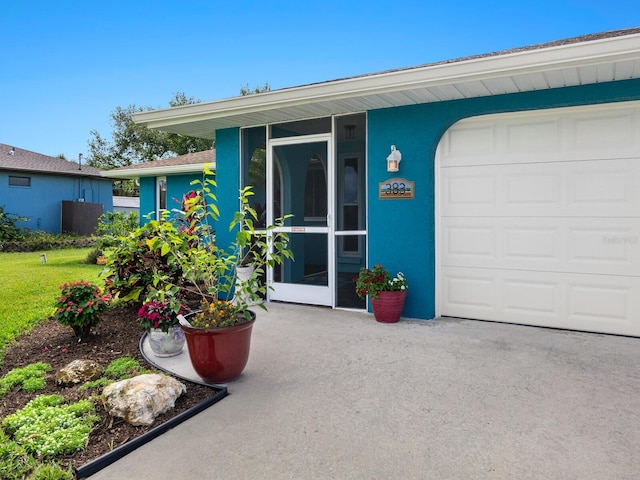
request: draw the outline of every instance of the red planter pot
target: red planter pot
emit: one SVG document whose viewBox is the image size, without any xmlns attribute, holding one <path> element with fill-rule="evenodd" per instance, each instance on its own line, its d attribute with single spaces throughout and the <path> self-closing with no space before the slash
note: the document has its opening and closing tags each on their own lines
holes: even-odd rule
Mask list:
<svg viewBox="0 0 640 480">
<path fill-rule="evenodd" d="M 377 299 L 371 299 L 371 302 L 374 315 L 377 321 L 383 323 L 395 323 L 399 321 L 404 307 L 407 291 L 380 291 Z"/>
<path fill-rule="evenodd" d="M 233 380 L 241 374 L 247 364 L 249 356 L 252 328 L 256 317 L 254 312 L 250 311 L 252 317 L 251 321 L 236 326 L 213 329 L 203 329 L 186 327 L 181 325 L 186 337 L 187 345 L 192 365 L 195 371 L 208 384 L 224 383 Z"/>
</svg>

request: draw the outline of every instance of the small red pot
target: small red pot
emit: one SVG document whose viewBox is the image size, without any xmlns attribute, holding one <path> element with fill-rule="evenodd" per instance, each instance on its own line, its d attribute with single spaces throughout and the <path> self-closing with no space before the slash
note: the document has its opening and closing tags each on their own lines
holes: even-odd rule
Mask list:
<svg viewBox="0 0 640 480">
<path fill-rule="evenodd" d="M 371 299 L 371 302 L 374 315 L 377 321 L 383 323 L 395 323 L 399 321 L 404 307 L 407 291 L 380 291 L 377 299 Z"/>
<path fill-rule="evenodd" d="M 214 329 L 204 329 L 188 327 L 181 325 L 186 337 L 188 350 L 193 368 L 203 381 L 210 384 L 223 383 L 233 380 L 241 374 L 247 364 L 249 356 L 252 328 L 256 317 L 254 312 L 250 311 L 251 321 L 238 325 Z"/>
</svg>

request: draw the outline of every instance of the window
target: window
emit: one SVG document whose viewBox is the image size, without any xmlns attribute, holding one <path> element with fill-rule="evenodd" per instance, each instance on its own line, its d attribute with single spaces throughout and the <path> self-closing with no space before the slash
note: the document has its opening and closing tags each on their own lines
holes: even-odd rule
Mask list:
<svg viewBox="0 0 640 480">
<path fill-rule="evenodd" d="M 31 185 L 31 177 L 25 176 L 9 176 L 9 186 L 30 187 Z"/>
</svg>

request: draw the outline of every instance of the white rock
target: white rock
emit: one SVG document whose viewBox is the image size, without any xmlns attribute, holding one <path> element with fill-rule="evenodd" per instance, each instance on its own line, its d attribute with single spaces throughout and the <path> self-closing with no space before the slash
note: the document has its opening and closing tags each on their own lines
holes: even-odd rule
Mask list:
<svg viewBox="0 0 640 480">
<path fill-rule="evenodd" d="M 106 410 L 112 416 L 122 418 L 130 424 L 147 426 L 152 424 L 156 417 L 175 407 L 175 400 L 186 391 L 186 386 L 172 377 L 160 374 L 146 374 L 111 384 L 104 388 L 102 394 L 102 400 Z"/>
</svg>

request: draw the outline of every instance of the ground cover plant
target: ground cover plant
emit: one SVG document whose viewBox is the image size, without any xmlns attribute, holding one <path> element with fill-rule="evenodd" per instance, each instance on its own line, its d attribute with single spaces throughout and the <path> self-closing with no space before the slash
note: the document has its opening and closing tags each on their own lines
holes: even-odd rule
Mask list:
<svg viewBox="0 0 640 480">
<path fill-rule="evenodd" d="M 159 417 L 151 427 L 134 427 L 123 421 L 109 417 L 96 397 L 105 385 L 117 379 L 148 372 L 149 368 L 139 350 L 139 342 L 143 329 L 137 320 L 137 306 L 110 307 L 101 314 L 101 320 L 93 329 L 90 335 L 80 341 L 71 328 L 49 317 L 60 291 L 58 287 L 61 283 L 83 279 L 100 283 L 100 267 L 83 263 L 88 249 L 47 252 L 47 264 L 41 264 L 39 255 L 29 254 L 0 253 L 0 270 L 8 288 L 0 289 L 0 338 L 6 347 L 0 358 L 0 391 L 0 421 L 11 417 L 37 398 L 44 396 L 47 402 L 57 403 L 60 395 L 64 400 L 60 404 L 49 406 L 82 410 L 93 422 L 85 447 L 77 451 L 70 449 L 39 456 L 8 433 L 15 433 L 12 425 L 0 427 L 0 479 L 18 478 L 60 480 L 73 479 L 75 469 L 133 439 L 212 396 L 214 392 L 208 387 L 187 382 L 187 393 L 179 398 L 174 409 Z M 55 381 L 55 372 L 75 359 L 94 360 L 106 369 L 104 375 L 91 384 L 60 388 Z M 93 410 L 86 410 L 86 401 L 92 402 Z M 82 421 L 80 430 L 87 428 Z M 40 435 L 46 439 L 52 435 Z"/>
</svg>

